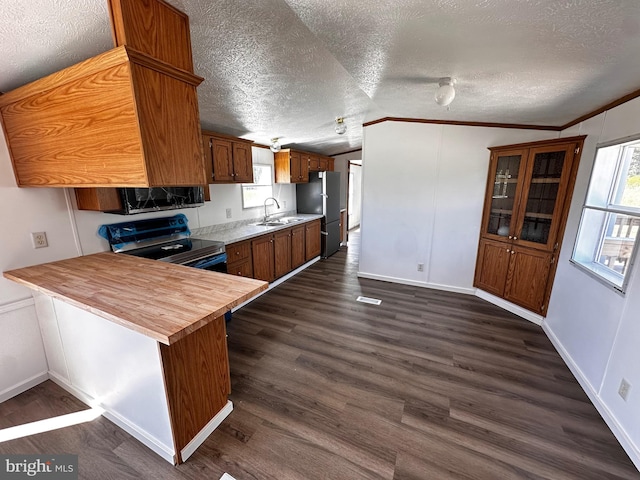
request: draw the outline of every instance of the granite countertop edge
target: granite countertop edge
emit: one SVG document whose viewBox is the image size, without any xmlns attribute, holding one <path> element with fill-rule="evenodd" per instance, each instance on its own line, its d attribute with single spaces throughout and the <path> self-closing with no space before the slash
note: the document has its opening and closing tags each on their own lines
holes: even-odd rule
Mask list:
<svg viewBox="0 0 640 480">
<path fill-rule="evenodd" d="M 199 228 L 193 230 L 192 235 L 193 238 L 223 242 L 228 245 L 260 236 L 265 234 L 304 224 L 319 219 L 323 218 L 323 215 L 315 214 L 295 214 L 285 216 L 293 216 L 297 218 L 302 218 L 303 220 L 282 225 L 272 226 L 259 226 L 254 224 L 260 222 L 260 219 L 251 220 L 253 223 L 238 225 L 228 228 L 224 228 L 225 224 Z M 271 219 L 276 220 L 281 217 L 272 216 Z"/>
</svg>

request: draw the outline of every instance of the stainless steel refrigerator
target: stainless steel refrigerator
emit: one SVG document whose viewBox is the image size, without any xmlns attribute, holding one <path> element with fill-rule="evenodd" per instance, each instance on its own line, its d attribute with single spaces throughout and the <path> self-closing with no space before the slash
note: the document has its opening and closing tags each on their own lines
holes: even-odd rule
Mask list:
<svg viewBox="0 0 640 480">
<path fill-rule="evenodd" d="M 340 172 L 310 172 L 309 177 L 309 183 L 301 183 L 296 185 L 297 212 L 302 213 L 323 215 L 322 226 L 322 257 L 326 258 L 338 251 L 340 244 Z"/>
</svg>

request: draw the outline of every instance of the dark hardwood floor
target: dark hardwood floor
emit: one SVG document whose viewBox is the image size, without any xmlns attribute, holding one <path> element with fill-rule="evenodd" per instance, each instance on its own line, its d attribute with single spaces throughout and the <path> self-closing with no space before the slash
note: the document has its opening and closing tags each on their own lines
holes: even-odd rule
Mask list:
<svg viewBox="0 0 640 480">
<path fill-rule="evenodd" d="M 87 423 L 0 444 L 0 453 L 79 453 L 81 479 L 217 479 L 226 471 L 238 480 L 257 479 L 581 479 L 640 479 L 640 475 L 612 435 L 540 328 L 475 297 L 356 278 L 358 235 L 350 235 L 350 247 L 318 263 L 235 313 L 228 329 L 234 412 L 183 466 L 172 467 L 104 418 Z M 0 405 L 0 428 L 84 408 L 82 404 L 49 381 Z M 355 302 L 359 294 L 383 300 L 379 307 Z"/>
</svg>

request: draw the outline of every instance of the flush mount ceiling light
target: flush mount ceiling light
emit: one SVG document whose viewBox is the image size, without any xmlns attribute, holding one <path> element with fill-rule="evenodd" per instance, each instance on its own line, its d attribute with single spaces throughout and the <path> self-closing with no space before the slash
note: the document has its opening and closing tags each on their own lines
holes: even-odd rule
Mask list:
<svg viewBox="0 0 640 480">
<path fill-rule="evenodd" d="M 337 117 L 335 120 L 335 132 L 340 135 L 344 134 L 346 132 L 347 128 L 346 122 L 345 124 L 344 122 L 344 118 L 342 117 Z"/>
<path fill-rule="evenodd" d="M 435 101 L 438 105 L 443 106 L 447 106 L 451 104 L 455 97 L 455 90 L 454 86 L 455 82 L 455 79 L 448 77 L 444 77 L 439 80 L 439 87 L 435 94 Z"/>
<path fill-rule="evenodd" d="M 279 137 L 277 137 L 271 139 L 270 148 L 271 151 L 275 153 L 279 152 L 281 149 L 281 145 L 279 141 Z"/>
</svg>

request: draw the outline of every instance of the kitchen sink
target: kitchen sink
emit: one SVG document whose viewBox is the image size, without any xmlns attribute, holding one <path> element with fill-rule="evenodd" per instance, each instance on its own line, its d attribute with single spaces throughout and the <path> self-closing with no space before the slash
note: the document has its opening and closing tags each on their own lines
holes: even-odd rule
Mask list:
<svg viewBox="0 0 640 480">
<path fill-rule="evenodd" d="M 257 223 L 256 226 L 281 226 L 286 225 L 304 220 L 303 218 L 297 217 L 283 217 L 285 218 L 275 219 L 270 221 Z"/>
<path fill-rule="evenodd" d="M 261 222 L 253 225 L 258 226 L 280 226 L 288 224 L 286 222 L 278 221 L 270 221 L 266 222 Z"/>
</svg>

